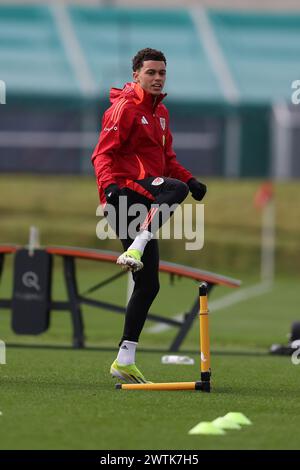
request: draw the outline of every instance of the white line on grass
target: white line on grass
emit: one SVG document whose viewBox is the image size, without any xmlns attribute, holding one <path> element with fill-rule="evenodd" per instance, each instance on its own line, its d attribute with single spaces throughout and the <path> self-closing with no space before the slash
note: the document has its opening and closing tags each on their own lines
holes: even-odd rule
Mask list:
<svg viewBox="0 0 300 470">
<path fill-rule="evenodd" d="M 154 333 L 154 334 L 163 332 L 164 331 L 168 330 L 171 328 L 173 328 L 174 327 L 166 324 L 160 323 L 159 323 L 147 329 L 146 330 L 147 333 Z M 182 321 L 184 317 L 184 312 L 173 317 L 172 318 L 173 320 Z"/>
<path fill-rule="evenodd" d="M 272 289 L 272 282 L 263 282 L 237 291 L 233 293 L 228 294 L 219 299 L 209 302 L 209 311 L 212 313 L 229 307 L 240 302 L 262 295 L 268 292 Z M 173 327 L 172 326 L 161 323 L 147 329 L 146 332 L 149 333 L 160 333 L 169 329 Z M 172 319 L 182 321 L 185 314 L 182 313 L 172 317 Z"/>
</svg>

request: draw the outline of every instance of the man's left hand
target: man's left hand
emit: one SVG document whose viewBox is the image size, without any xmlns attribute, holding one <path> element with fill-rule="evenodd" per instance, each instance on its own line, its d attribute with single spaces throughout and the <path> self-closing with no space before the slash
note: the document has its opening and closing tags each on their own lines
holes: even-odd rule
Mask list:
<svg viewBox="0 0 300 470">
<path fill-rule="evenodd" d="M 198 201 L 201 201 L 204 197 L 207 191 L 207 189 L 206 185 L 198 181 L 194 178 L 191 178 L 187 183 L 193 198 Z"/>
</svg>

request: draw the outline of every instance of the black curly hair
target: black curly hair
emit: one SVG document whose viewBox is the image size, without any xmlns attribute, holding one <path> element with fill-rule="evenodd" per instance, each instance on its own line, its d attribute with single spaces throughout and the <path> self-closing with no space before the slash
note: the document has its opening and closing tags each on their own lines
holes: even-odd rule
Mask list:
<svg viewBox="0 0 300 470">
<path fill-rule="evenodd" d="M 159 61 L 163 61 L 166 66 L 167 62 L 166 59 L 163 53 L 163 52 L 150 48 L 146 48 L 137 52 L 137 54 L 133 57 L 132 62 L 132 68 L 134 72 L 141 69 L 143 65 L 144 61 L 150 60 Z"/>
</svg>

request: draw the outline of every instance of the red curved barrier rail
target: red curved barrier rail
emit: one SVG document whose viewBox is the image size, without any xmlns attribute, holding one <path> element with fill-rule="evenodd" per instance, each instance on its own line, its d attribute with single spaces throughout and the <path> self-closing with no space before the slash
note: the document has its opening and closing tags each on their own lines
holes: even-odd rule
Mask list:
<svg viewBox="0 0 300 470">
<path fill-rule="evenodd" d="M 82 305 L 88 305 L 119 313 L 125 313 L 126 309 L 117 305 L 88 297 L 86 295 L 97 290 L 118 278 L 125 273 L 121 270 L 116 274 L 92 287 L 82 295 L 78 292 L 76 271 L 75 267 L 76 263 L 76 259 L 82 259 L 105 262 L 115 263 L 120 253 L 109 251 L 83 248 L 79 247 L 53 246 L 41 247 L 41 249 L 52 255 L 61 256 L 63 259 L 63 268 L 68 297 L 68 301 L 50 301 L 50 310 L 69 310 L 71 314 L 73 329 L 73 348 L 83 348 L 85 343 L 84 330 L 84 326 L 81 308 Z M 168 274 L 191 279 L 197 281 L 207 281 L 209 292 L 214 285 L 224 285 L 228 287 L 235 288 L 241 286 L 241 281 L 218 274 L 182 265 L 164 261 L 160 261 L 159 270 Z M 170 346 L 169 351 L 178 351 L 192 324 L 199 312 L 199 301 L 198 294 L 192 306 L 186 313 L 183 321 L 170 318 L 148 312 L 148 320 L 160 322 L 180 328 L 177 334 Z M 27 248 L 19 245 L 5 244 L 0 245 L 0 277 L 3 269 L 4 256 L 7 254 L 14 254 L 19 250 Z M 13 304 L 12 299 L 0 299 L 0 308 L 12 308 Z"/>
<path fill-rule="evenodd" d="M 240 287 L 242 281 L 207 271 L 189 267 L 184 265 L 164 261 L 160 261 L 159 270 L 163 272 L 189 278 L 199 281 L 206 281 L 214 284 L 223 285 L 234 288 L 236 287 Z M 74 256 L 72 257 L 115 263 L 120 253 L 111 251 L 97 250 L 75 247 L 69 247 L 52 246 L 44 248 L 47 252 L 55 255 L 68 256 Z"/>
</svg>

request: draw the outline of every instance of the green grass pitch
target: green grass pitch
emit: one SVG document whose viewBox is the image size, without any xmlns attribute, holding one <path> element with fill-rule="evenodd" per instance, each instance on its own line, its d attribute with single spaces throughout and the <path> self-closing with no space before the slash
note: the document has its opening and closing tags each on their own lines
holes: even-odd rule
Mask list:
<svg viewBox="0 0 300 470">
<path fill-rule="evenodd" d="M 294 182 L 275 183 L 276 217 L 276 281 L 271 291 L 211 313 L 210 318 L 212 361 L 212 393 L 184 392 L 129 392 L 114 390 L 114 381 L 109 374 L 109 368 L 116 355 L 123 324 L 123 316 L 91 307 L 83 307 L 88 350 L 71 350 L 71 321 L 69 312 L 52 312 L 49 331 L 37 337 L 13 335 L 10 326 L 9 310 L 0 310 L 0 339 L 9 344 L 25 343 L 27 347 L 7 347 L 7 364 L 0 367 L 0 449 L 224 449 L 299 449 L 300 401 L 300 366 L 293 365 L 289 357 L 274 357 L 267 354 L 271 343 L 286 343 L 291 321 L 300 320 L 299 301 L 299 240 L 300 228 L 299 207 L 299 183 Z M 0 175 L 0 210 L 1 216 L 0 243 L 27 243 L 29 225 L 40 227 L 42 244 L 55 244 L 119 250 L 119 242 L 100 242 L 95 235 L 98 199 L 94 177 L 82 177 L 26 175 Z M 253 208 L 253 197 L 261 182 L 253 180 L 226 180 L 205 179 L 208 189 L 205 205 L 205 248 L 199 253 L 184 251 L 182 241 L 160 241 L 162 259 L 198 267 L 243 279 L 243 288 L 257 283 L 260 258 L 260 235 L 261 215 Z M 179 351 L 196 359 L 194 366 L 161 365 L 161 360 L 176 333 L 173 328 L 154 335 L 149 331 L 153 323 L 147 322 L 140 340 L 137 364 L 152 381 L 193 381 L 199 379 L 198 326 L 197 319 Z M 197 295 L 197 283 L 175 278 L 175 285 L 171 286 L 167 275 L 161 275 L 161 291 L 151 310 L 156 313 L 173 316 L 190 308 Z M 254 424 L 239 431 L 228 431 L 225 436 L 189 436 L 188 431 L 201 421 L 210 421 L 231 411 L 240 411 L 247 415 Z M 78 264 L 81 291 L 118 271 L 115 266 L 83 261 Z M 94 296 L 124 305 L 126 298 L 126 283 L 123 277 Z M 64 300 L 65 294 L 60 261 L 56 259 L 53 292 L 54 300 Z M 0 284 L 0 298 L 11 296 L 11 259 L 7 262 Z M 233 291 L 219 286 L 212 293 L 209 303 Z M 58 348 L 46 348 L 47 344 Z"/>
<path fill-rule="evenodd" d="M 54 312 L 50 329 L 44 335 L 36 337 L 21 337 L 11 333 L 9 311 L 0 310 L 1 338 L 9 343 L 27 343 L 27 347 L 7 347 L 7 364 L 0 367 L 1 449 L 240 449 L 299 449 L 299 405 L 300 367 L 292 364 L 289 357 L 271 357 L 266 352 L 272 342 L 285 342 L 291 321 L 297 319 L 297 280 L 279 279 L 270 292 L 210 314 L 212 361 L 212 393 L 186 392 L 130 392 L 114 390 L 114 381 L 109 374 L 109 367 L 115 357 L 123 320 L 123 316 L 88 307 L 84 309 L 88 350 L 79 350 L 29 347 L 30 344 L 67 346 L 71 344 L 70 314 L 62 312 Z M 148 331 L 152 323 L 147 324 L 143 333 L 137 363 L 152 381 L 193 381 L 199 378 L 198 325 L 196 320 L 180 351 L 195 358 L 195 366 L 161 365 L 161 358 L 175 334 L 174 328 L 155 335 Z M 162 291 L 152 310 L 172 316 L 188 307 L 197 294 L 197 284 L 183 280 L 176 281 L 174 286 L 170 286 L 166 275 L 162 275 Z M 201 421 L 210 421 L 230 411 L 242 411 L 254 424 L 239 431 L 228 431 L 225 436 L 188 436 L 188 430 Z M 103 268 L 93 265 L 80 270 L 82 288 L 115 271 L 115 266 Z M 106 287 L 100 297 L 109 300 L 118 289 L 121 304 L 126 295 L 126 284 L 122 278 L 116 284 Z M 65 296 L 57 265 L 54 288 L 56 299 Z M 8 294 L 11 273 L 9 268 L 0 288 L 1 297 Z M 215 288 L 210 301 L 230 292 L 227 288 Z"/>
</svg>

